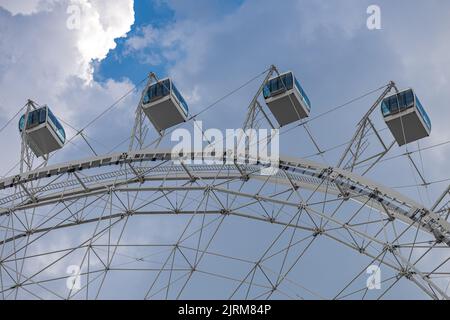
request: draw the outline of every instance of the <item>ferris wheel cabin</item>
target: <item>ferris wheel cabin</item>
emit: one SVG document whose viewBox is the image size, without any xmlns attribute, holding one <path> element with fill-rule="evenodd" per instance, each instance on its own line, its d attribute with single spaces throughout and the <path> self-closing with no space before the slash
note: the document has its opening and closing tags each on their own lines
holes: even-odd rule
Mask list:
<svg viewBox="0 0 450 320">
<path fill-rule="evenodd" d="M 311 109 L 311 104 L 309 99 L 299 82 L 292 72 L 287 72 L 269 80 L 263 91 L 265 102 L 278 122 L 281 127 L 291 123 L 308 117 Z"/>
<path fill-rule="evenodd" d="M 144 112 L 154 126 L 159 132 L 186 121 L 189 113 L 189 109 L 185 100 L 171 80 L 167 78 L 157 82 L 149 86 L 144 95 L 142 103 L 142 107 Z"/>
<path fill-rule="evenodd" d="M 431 132 L 431 121 L 424 108 L 412 89 L 408 89 L 401 92 L 389 96 L 384 99 L 381 105 L 382 114 L 387 125 L 398 144 L 400 146 L 416 141 L 429 136 Z"/>
<path fill-rule="evenodd" d="M 46 106 L 30 111 L 28 114 L 28 119 L 25 124 L 25 115 L 22 115 L 19 121 L 19 130 L 21 133 L 25 130 L 28 145 L 36 156 L 39 157 L 46 155 L 63 147 L 66 139 L 64 128 L 48 107 Z"/>
</svg>

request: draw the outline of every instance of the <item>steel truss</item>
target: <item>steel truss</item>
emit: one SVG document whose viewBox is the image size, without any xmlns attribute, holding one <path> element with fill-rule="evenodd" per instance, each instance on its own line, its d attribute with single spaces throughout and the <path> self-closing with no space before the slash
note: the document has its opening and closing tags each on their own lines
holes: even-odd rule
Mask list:
<svg viewBox="0 0 450 320">
<path fill-rule="evenodd" d="M 365 177 L 395 145 L 386 143 L 369 118 L 382 100 L 396 86 L 392 81 L 359 123 L 353 137 L 336 167 L 297 158 L 281 157 L 277 174 L 269 176 L 260 173 L 270 165 L 263 158 L 250 163 L 245 157 L 232 156 L 226 153 L 214 156 L 201 152 L 188 154 L 181 158 L 157 147 L 166 134 L 161 131 L 153 150 L 144 148 L 149 128 L 141 107 L 142 99 L 137 109 L 128 152 L 103 155 L 56 165 L 34 167 L 27 154 L 26 136 L 23 140 L 20 174 L 0 180 L 0 298 L 5 299 L 92 299 L 115 298 L 171 299 L 186 298 L 273 299 L 287 298 L 342 299 L 376 299 L 409 296 L 413 298 L 447 299 L 450 280 L 450 259 L 449 188 L 445 191 L 432 208 L 427 208 L 395 191 Z M 243 129 L 276 128 L 258 100 L 269 78 L 279 71 L 272 65 L 249 106 Z M 367 267 L 376 265 L 382 269 L 380 290 L 369 290 L 367 286 Z M 300 123 L 320 155 L 324 153 L 310 132 L 307 121 Z M 374 152 L 367 146 L 370 135 L 375 136 L 382 149 Z M 146 88 L 159 79 L 151 72 Z M 408 156 L 419 175 L 423 178 L 412 158 Z M 27 113 L 34 106 L 29 102 Z M 368 168 L 362 172 L 357 172 L 360 167 Z"/>
<path fill-rule="evenodd" d="M 191 164 L 163 150 L 142 150 L 134 152 L 111 154 L 39 169 L 0 181 L 1 254 L 0 258 L 1 294 L 2 298 L 106 298 L 117 279 L 127 279 L 126 272 L 143 274 L 147 285 L 139 292 L 144 299 L 183 298 L 192 293 L 189 288 L 201 286 L 202 279 L 215 279 L 229 283 L 221 291 L 223 298 L 294 298 L 303 297 L 343 299 L 365 297 L 372 293 L 365 288 L 366 268 L 370 265 L 379 265 L 390 275 L 382 289 L 373 298 L 384 298 L 398 283 L 411 282 L 419 293 L 434 299 L 447 299 L 446 288 L 449 277 L 448 254 L 450 239 L 450 225 L 439 212 L 434 212 L 392 190 L 351 172 L 300 159 L 281 158 L 279 172 L 273 176 L 260 176 L 263 161 L 253 164 L 237 158 L 228 159 L 226 155 L 212 159 L 201 153 L 189 155 L 189 159 L 216 160 L 214 164 Z M 334 293 L 323 296 L 298 281 L 308 254 L 322 243 L 332 243 L 360 255 L 364 262 L 357 273 L 336 287 Z M 253 221 L 274 232 L 267 235 L 265 248 L 253 257 L 242 257 L 213 246 L 220 230 L 240 221 Z M 173 217 L 178 221 L 170 240 L 158 239 L 133 242 L 131 224 Z M 80 265 L 81 289 L 67 290 L 64 285 L 69 277 L 63 268 L 70 264 Z M 55 237 L 70 234 L 80 235 L 63 243 Z M 113 291 L 119 298 L 121 291 Z"/>
<path fill-rule="evenodd" d="M 29 145 L 28 138 L 25 129 L 26 125 L 25 123 L 24 128 L 21 134 L 21 146 L 20 169 L 21 173 L 29 171 L 33 168 L 35 160 L 35 155 Z M 38 104 L 30 99 L 29 99 L 25 106 L 26 110 L 24 116 L 25 119 L 27 119 L 30 112 L 39 108 Z M 47 165 L 48 161 L 49 155 L 44 155 L 42 160 L 38 167 L 42 167 Z"/>
</svg>

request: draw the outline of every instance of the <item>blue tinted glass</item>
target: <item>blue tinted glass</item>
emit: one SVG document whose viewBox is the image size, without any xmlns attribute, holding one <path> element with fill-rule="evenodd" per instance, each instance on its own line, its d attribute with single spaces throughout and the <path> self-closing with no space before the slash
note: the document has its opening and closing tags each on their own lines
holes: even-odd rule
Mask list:
<svg viewBox="0 0 450 320">
<path fill-rule="evenodd" d="M 405 91 L 398 94 L 399 109 L 402 110 L 413 106 L 414 102 L 414 96 L 412 90 L 407 90 L 409 91 Z"/>
<path fill-rule="evenodd" d="M 22 115 L 19 121 L 19 131 L 21 132 L 23 130 L 25 123 L 25 115 Z"/>
<path fill-rule="evenodd" d="M 65 138 L 66 138 L 64 129 L 60 122 L 59 121 L 50 110 L 48 110 L 48 114 L 49 122 L 51 126 L 55 131 L 55 132 L 63 144 L 65 142 Z"/>
<path fill-rule="evenodd" d="M 396 98 L 397 98 L 398 106 L 399 109 L 401 110 L 405 108 L 405 102 L 404 95 L 405 97 L 404 93 L 399 93 Z"/>
<path fill-rule="evenodd" d="M 389 97 L 385 98 L 382 103 L 382 112 L 385 117 L 405 110 L 414 106 L 414 96 L 412 90 L 408 90 L 394 95 Z"/>
<path fill-rule="evenodd" d="M 429 117 L 422 105 L 419 99 L 416 96 L 416 102 L 417 108 L 421 116 L 429 130 L 431 130 L 432 127 L 430 118 Z"/>
<path fill-rule="evenodd" d="M 170 81 L 171 80 L 167 79 L 166 80 L 156 83 L 152 85 L 148 88 L 147 92 L 144 97 L 143 102 L 144 104 L 148 104 L 152 101 L 159 99 L 166 96 L 170 94 Z"/>
<path fill-rule="evenodd" d="M 270 94 L 270 90 L 267 84 L 266 84 L 263 89 L 263 94 L 264 98 L 268 99 L 266 98 L 268 98 Z"/>
<path fill-rule="evenodd" d="M 281 88 L 284 89 L 289 90 L 293 88 L 293 77 L 292 73 L 291 73 L 284 75 L 282 78 L 282 83 L 283 81 Z M 283 84 L 284 82 L 284 86 Z"/>
<path fill-rule="evenodd" d="M 36 126 L 40 124 L 45 123 L 46 119 L 46 107 L 31 111 L 28 114 L 28 119 L 26 124 L 26 128 L 28 128 Z M 22 130 L 25 126 L 25 115 L 23 115 L 19 121 L 19 130 Z"/>
<path fill-rule="evenodd" d="M 39 122 L 39 113 L 38 111 L 34 111 L 29 114 L 29 120 L 27 126 L 28 127 L 33 125 L 37 125 Z"/>
<path fill-rule="evenodd" d="M 405 103 L 407 107 L 408 105 L 408 107 L 413 105 L 414 103 L 414 95 L 412 91 L 413 90 L 408 90 L 410 91 L 405 92 Z"/>
<path fill-rule="evenodd" d="M 46 122 L 47 114 L 47 107 L 45 107 L 40 110 L 39 119 L 39 124 L 45 123 Z"/>
<path fill-rule="evenodd" d="M 382 112 L 384 116 L 388 116 L 390 114 L 390 110 L 388 106 L 386 99 L 385 101 L 383 101 L 381 106 L 382 108 Z"/>
<path fill-rule="evenodd" d="M 398 107 L 399 99 L 397 95 L 393 96 L 392 96 L 389 101 L 390 109 L 391 113 L 392 112 L 398 111 L 399 105 Z"/>
<path fill-rule="evenodd" d="M 46 123 L 47 119 L 47 111 L 48 113 L 48 122 L 50 126 L 57 134 L 57 135 L 64 144 L 65 140 L 65 132 L 61 124 L 50 110 L 46 107 L 42 107 L 42 108 L 29 112 L 28 116 L 28 120 L 26 125 L 26 129 L 34 127 L 41 124 Z M 19 131 L 22 131 L 25 126 L 25 115 L 22 115 L 19 121 Z"/>
<path fill-rule="evenodd" d="M 174 94 L 181 105 L 182 108 L 186 116 L 188 115 L 189 111 L 188 105 L 187 104 L 183 97 L 176 87 L 176 86 L 172 84 L 172 89 L 174 93 Z"/>
<path fill-rule="evenodd" d="M 266 99 L 270 97 L 281 93 L 286 90 L 291 90 L 293 87 L 293 77 L 292 73 L 289 73 L 282 75 L 273 79 L 269 80 L 265 87 L 264 86 L 263 92 L 264 96 Z"/>
<path fill-rule="evenodd" d="M 311 103 L 306 93 L 303 89 L 298 80 L 295 77 L 295 83 L 296 87 L 304 101 L 309 111 L 311 108 Z"/>
</svg>

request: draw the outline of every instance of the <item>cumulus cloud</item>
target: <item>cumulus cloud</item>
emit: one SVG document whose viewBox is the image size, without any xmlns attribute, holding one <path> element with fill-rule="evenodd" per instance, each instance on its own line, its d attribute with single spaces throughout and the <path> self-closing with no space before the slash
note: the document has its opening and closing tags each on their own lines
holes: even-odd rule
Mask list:
<svg viewBox="0 0 450 320">
<path fill-rule="evenodd" d="M 57 115 L 73 124 L 81 126 L 99 110 L 100 111 L 132 87 L 132 83 L 128 80 L 118 81 L 110 80 L 100 84 L 93 81 L 92 61 L 100 61 L 106 57 L 109 51 L 116 47 L 115 39 L 126 36 L 134 22 L 133 0 L 95 0 L 51 1 L 43 0 L 39 1 L 0 1 L 0 28 L 2 32 L 0 39 L 0 85 L 2 89 L 0 95 L 0 105 L 3 122 L 13 115 L 30 98 L 41 104 L 48 104 Z M 6 168 L 18 159 L 18 150 L 19 138 L 17 132 L 8 129 L 9 139 L 2 140 L 2 144 L 11 144 L 11 159 L 6 160 Z M 69 6 L 77 6 L 79 10 L 79 25 L 75 28 L 68 28 L 68 21 L 73 13 L 68 11 Z"/>
<path fill-rule="evenodd" d="M 79 5 L 81 14 L 79 28 L 77 31 L 76 44 L 81 56 L 80 63 L 84 72 L 82 77 L 89 81 L 92 81 L 92 68 L 90 68 L 91 60 L 96 59 L 100 60 L 104 59 L 109 51 L 116 48 L 115 39 L 126 36 L 134 22 L 134 16 L 133 1 L 117 1 L 95 0 L 77 0 L 72 2 L 72 5 Z"/>
<path fill-rule="evenodd" d="M 3 0 L 1 1 L 0 2 L 0 6 L 12 13 L 14 15 L 20 14 L 27 15 L 38 12 L 40 10 L 42 10 L 49 1 L 47 0 L 31 0 L 25 1 L 7 0 Z"/>
<path fill-rule="evenodd" d="M 138 51 L 148 47 L 149 46 L 155 44 L 156 40 L 158 40 L 160 36 L 160 34 L 159 30 L 149 25 L 147 25 L 142 28 L 139 35 L 135 35 L 127 39 L 126 46 L 129 51 Z"/>
</svg>

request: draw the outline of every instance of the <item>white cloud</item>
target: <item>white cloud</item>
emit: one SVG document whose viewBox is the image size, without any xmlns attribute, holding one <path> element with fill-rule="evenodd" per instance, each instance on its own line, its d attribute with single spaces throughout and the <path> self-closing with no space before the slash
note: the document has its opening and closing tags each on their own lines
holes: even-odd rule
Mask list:
<svg viewBox="0 0 450 320">
<path fill-rule="evenodd" d="M 41 104 L 48 104 L 57 115 L 74 124 L 81 126 L 132 87 L 131 82 L 110 80 L 103 83 L 96 83 L 93 79 L 92 61 L 104 59 L 110 50 L 116 47 L 115 39 L 125 36 L 134 22 L 133 0 L 64 0 L 66 1 L 25 2 L 29 5 L 17 6 L 10 2 L 1 1 L 1 7 L 9 9 L 6 11 L 0 8 L 0 28 L 2 32 L 0 39 L 0 108 L 3 113 L 1 122 L 4 122 L 16 112 L 30 98 Z M 2 140 L 2 148 L 9 147 L 11 159 L 4 159 L 2 174 L 19 158 L 19 138 L 14 126 L 10 126 L 7 135 L 12 139 Z M 72 3 L 81 8 L 80 29 L 67 29 L 67 20 L 69 16 L 67 9 Z M 45 7 L 45 11 L 38 9 Z M 14 15 L 11 13 L 23 13 Z"/>
<path fill-rule="evenodd" d="M 89 65 L 93 59 L 103 60 L 109 51 L 116 48 L 115 39 L 125 36 L 130 30 L 131 26 L 134 22 L 134 16 L 133 1 L 128 1 L 118 0 L 114 1 L 100 0 L 74 0 L 72 3 L 80 6 L 81 11 L 80 28 L 77 32 L 77 40 L 76 38 L 77 47 L 81 55 L 80 63 L 85 72 L 82 76 L 91 82 L 92 78 L 92 70 Z"/>
<path fill-rule="evenodd" d="M 153 27 L 149 25 L 144 27 L 140 30 L 140 34 L 138 35 L 133 36 L 127 39 L 126 45 L 128 50 L 131 51 L 136 51 L 141 50 L 155 44 L 156 40 L 160 39 L 159 38 L 160 33 L 158 29 L 153 28 Z"/>
<path fill-rule="evenodd" d="M 0 3 L 0 7 L 2 7 L 10 12 L 14 15 L 20 14 L 27 15 L 35 13 L 39 11 L 39 10 L 43 8 L 41 7 L 44 3 L 49 1 L 45 0 L 30 0 L 26 1 L 8 0 L 1 0 Z"/>
<path fill-rule="evenodd" d="M 116 47 L 115 39 L 125 36 L 134 22 L 133 0 L 73 0 L 54 3 L 50 11 L 36 13 L 30 16 L 23 17 L 9 16 L 3 12 L 0 22 L 6 31 L 2 33 L 0 48 L 1 53 L 0 64 L 7 73 L 0 78 L 9 84 L 11 79 L 20 78 L 16 80 L 33 79 L 33 85 L 27 87 L 42 87 L 41 91 L 63 87 L 66 80 L 73 76 L 81 78 L 89 82 L 92 81 L 92 60 L 101 60 L 105 58 L 108 52 Z M 71 30 L 67 28 L 66 23 L 69 16 L 66 11 L 69 4 L 79 5 L 81 11 L 80 28 Z M 23 80 L 22 85 L 28 82 Z M 18 83 L 10 83 L 16 85 L 19 87 Z M 38 77 L 39 81 L 35 81 Z"/>
</svg>

